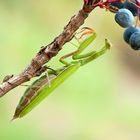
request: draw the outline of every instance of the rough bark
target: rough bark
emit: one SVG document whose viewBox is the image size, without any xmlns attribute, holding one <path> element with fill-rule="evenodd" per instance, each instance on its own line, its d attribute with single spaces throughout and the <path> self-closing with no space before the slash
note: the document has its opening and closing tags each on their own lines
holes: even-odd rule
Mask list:
<svg viewBox="0 0 140 140">
<path fill-rule="evenodd" d="M 43 47 L 32 60 L 25 70 L 18 75 L 7 80 L 0 85 L 0 97 L 4 95 L 9 91 L 14 88 L 28 81 L 32 78 L 37 75 L 38 72 L 42 72 L 42 68 L 44 68 L 44 64 L 45 64 L 53 57 L 57 55 L 60 50 L 61 50 L 63 45 L 68 42 L 72 39 L 75 33 L 84 22 L 86 18 L 87 18 L 89 14 L 95 7 L 93 5 L 93 1 L 95 4 L 95 1 L 93 0 L 89 0 L 89 2 L 84 4 L 83 8 L 75 15 L 70 19 L 69 23 L 65 26 L 63 31 L 59 36 L 55 38 L 53 42 L 52 42 L 48 45 Z M 98 2 L 97 0 L 96 3 Z"/>
</svg>

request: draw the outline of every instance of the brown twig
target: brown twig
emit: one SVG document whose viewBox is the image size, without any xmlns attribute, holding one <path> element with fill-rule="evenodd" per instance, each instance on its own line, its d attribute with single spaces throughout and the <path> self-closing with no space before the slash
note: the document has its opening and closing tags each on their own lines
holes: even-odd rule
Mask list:
<svg viewBox="0 0 140 140">
<path fill-rule="evenodd" d="M 42 71 L 42 67 L 43 68 L 45 63 L 46 63 L 53 57 L 57 55 L 60 50 L 61 50 L 63 45 L 68 42 L 72 39 L 77 29 L 83 24 L 85 20 L 88 16 L 89 14 L 95 7 L 92 6 L 93 2 L 96 3 L 99 1 L 97 0 L 89 0 L 89 2 L 85 4 L 84 4 L 83 8 L 79 11 L 77 15 L 74 15 L 66 26 L 63 31 L 59 36 L 55 38 L 53 42 L 46 46 L 42 48 L 41 49 L 37 54 L 32 60 L 29 66 L 21 73 L 18 76 L 12 77 L 0 85 L 0 97 L 4 95 L 9 91 L 14 88 L 22 84 L 23 83 L 28 81 L 35 76 L 36 76 L 39 71 Z"/>
</svg>

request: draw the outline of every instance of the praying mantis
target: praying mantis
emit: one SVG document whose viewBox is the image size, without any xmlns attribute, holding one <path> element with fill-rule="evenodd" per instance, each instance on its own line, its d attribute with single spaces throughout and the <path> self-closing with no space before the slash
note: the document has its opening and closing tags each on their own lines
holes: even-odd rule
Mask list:
<svg viewBox="0 0 140 140">
<path fill-rule="evenodd" d="M 93 51 L 83 54 L 81 53 L 95 40 L 96 36 L 96 33 L 90 28 L 85 28 L 89 30 L 88 32 L 82 34 L 82 35 L 89 34 L 91 35 L 89 36 L 81 42 L 76 51 L 75 51 L 64 56 L 60 58 L 60 62 L 64 64 L 64 67 L 58 69 L 54 71 L 50 70 L 48 72 L 49 79 L 44 76 L 41 77 L 37 80 L 26 90 L 19 103 L 16 109 L 13 119 L 24 117 L 27 114 L 52 92 L 59 86 L 69 77 L 73 74 L 80 68 L 86 64 L 94 60 L 105 53 L 110 47 L 111 45 L 107 39 L 105 39 L 105 45 L 98 51 Z M 73 58 L 71 62 L 67 62 L 65 59 L 69 57 Z M 49 84 L 49 80 L 51 84 L 50 86 Z"/>
</svg>

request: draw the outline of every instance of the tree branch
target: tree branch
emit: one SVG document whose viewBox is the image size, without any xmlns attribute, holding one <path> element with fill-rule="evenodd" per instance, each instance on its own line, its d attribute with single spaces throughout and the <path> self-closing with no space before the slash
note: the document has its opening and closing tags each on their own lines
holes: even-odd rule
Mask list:
<svg viewBox="0 0 140 140">
<path fill-rule="evenodd" d="M 42 68 L 44 68 L 44 64 L 48 62 L 51 58 L 57 55 L 60 50 L 61 50 L 63 45 L 68 42 L 72 39 L 77 29 L 83 24 L 85 20 L 88 16 L 91 11 L 95 8 L 92 4 L 93 4 L 94 1 L 95 5 L 98 1 L 99 0 L 93 1 L 95 0 L 89 0 L 89 2 L 84 4 L 83 8 L 77 13 L 79 14 L 74 15 L 66 26 L 63 31 L 59 36 L 55 38 L 53 42 L 46 46 L 42 48 L 32 60 L 29 66 L 21 73 L 17 76 L 13 77 L 8 80 L 4 82 L 0 85 L 0 97 L 4 95 L 9 91 L 14 88 L 20 85 L 25 82 L 29 81 L 32 78 L 36 76 L 38 72 L 42 72 Z"/>
</svg>

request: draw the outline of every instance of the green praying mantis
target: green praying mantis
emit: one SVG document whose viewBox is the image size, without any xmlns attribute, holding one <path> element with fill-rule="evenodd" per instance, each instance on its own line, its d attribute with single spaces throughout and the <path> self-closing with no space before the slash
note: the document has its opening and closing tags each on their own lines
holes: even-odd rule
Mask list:
<svg viewBox="0 0 140 140">
<path fill-rule="evenodd" d="M 98 51 L 93 51 L 83 54 L 82 53 L 95 39 L 97 35 L 96 34 L 91 28 L 84 28 L 90 30 L 87 32 L 82 34 L 82 36 L 90 33 L 90 36 L 89 36 L 81 42 L 76 51 L 75 51 L 64 56 L 60 58 L 60 62 L 64 64 L 64 67 L 58 69 L 54 71 L 55 70 L 49 70 L 48 73 L 48 78 L 44 75 L 34 82 L 33 83 L 25 92 L 20 101 L 16 109 L 13 119 L 20 118 L 26 115 L 27 114 L 52 92 L 59 86 L 70 76 L 76 72 L 80 67 L 85 65 L 94 60 L 105 53 L 110 47 L 111 45 L 107 39 L 105 39 L 105 45 Z M 71 57 L 72 59 L 72 61 L 67 63 L 66 58 Z M 49 82 L 51 83 L 49 86 Z"/>
</svg>

